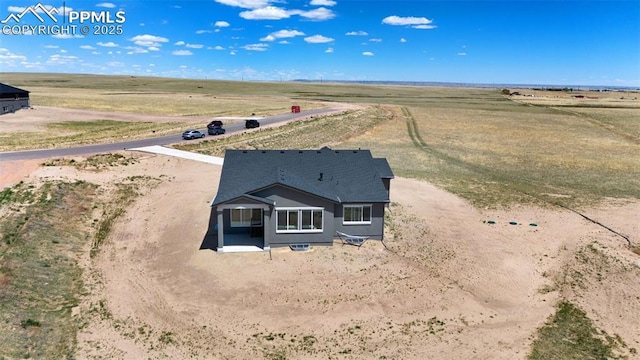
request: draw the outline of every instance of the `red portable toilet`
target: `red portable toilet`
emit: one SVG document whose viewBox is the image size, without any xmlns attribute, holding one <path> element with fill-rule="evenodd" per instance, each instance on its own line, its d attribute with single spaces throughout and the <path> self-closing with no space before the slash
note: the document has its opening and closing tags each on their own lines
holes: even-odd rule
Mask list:
<svg viewBox="0 0 640 360">
<path fill-rule="evenodd" d="M 297 106 L 295 105 L 291 107 L 291 112 L 294 113 L 299 113 L 300 111 L 300 106 Z"/>
</svg>

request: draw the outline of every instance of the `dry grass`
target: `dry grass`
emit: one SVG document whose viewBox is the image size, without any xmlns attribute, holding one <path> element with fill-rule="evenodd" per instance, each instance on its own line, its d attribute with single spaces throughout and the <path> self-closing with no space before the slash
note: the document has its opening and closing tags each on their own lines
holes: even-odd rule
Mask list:
<svg viewBox="0 0 640 360">
<path fill-rule="evenodd" d="M 206 114 L 224 115 L 253 112 L 262 115 L 288 111 L 293 101 L 305 107 L 322 106 L 322 100 L 381 105 L 366 111 L 322 118 L 273 130 L 249 132 L 242 135 L 180 147 L 221 156 L 226 148 L 312 148 L 328 145 L 339 148 L 369 148 L 377 156 L 387 157 L 397 175 L 428 180 L 461 196 L 482 207 L 506 206 L 516 203 L 546 204 L 561 201 L 564 205 L 579 206 L 609 197 L 640 197 L 640 126 L 635 119 L 640 118 L 640 102 L 632 99 L 638 94 L 603 93 L 587 107 L 571 93 L 555 92 L 537 92 L 535 98 L 502 96 L 499 89 L 449 88 L 345 84 L 255 83 L 199 80 L 32 74 L 6 74 L 7 79 L 34 91 L 34 102 L 41 95 L 49 104 L 142 112 L 159 112 L 185 115 Z M 91 135 L 75 135 L 86 141 L 105 141 L 110 137 L 119 137 L 122 133 L 114 132 L 99 139 L 88 139 Z M 133 133 L 144 134 L 144 129 L 140 128 Z M 62 97 L 71 98 L 64 104 Z"/>
<path fill-rule="evenodd" d="M 171 123 L 151 122 L 133 122 L 98 119 L 84 121 L 69 121 L 47 124 L 45 132 L 35 131 L 26 136 L 24 132 L 16 133 L 4 133 L 0 135 L 0 150 L 8 151 L 68 147 L 88 144 L 107 143 L 111 142 L 132 140 L 173 134 L 177 134 L 176 139 L 180 139 L 179 135 L 184 129 L 192 127 L 199 128 L 203 126 L 202 122 L 175 122 Z"/>
<path fill-rule="evenodd" d="M 102 111 L 111 111 L 162 115 L 181 116 L 248 116 L 252 114 L 263 116 L 278 114 L 289 111 L 292 104 L 300 105 L 304 109 L 319 108 L 321 104 L 304 101 L 294 103 L 290 98 L 275 96 L 243 96 L 223 94 L 219 95 L 196 93 L 147 92 L 107 91 L 95 89 L 60 89 L 48 87 L 34 87 L 30 89 L 33 106 L 50 106 Z"/>
<path fill-rule="evenodd" d="M 316 149 L 325 146 L 334 147 L 354 136 L 364 133 L 373 128 L 387 117 L 388 111 L 383 107 L 375 106 L 360 110 L 350 111 L 340 114 L 323 117 L 318 117 L 292 123 L 276 128 L 265 128 L 253 131 L 245 132 L 240 135 L 220 139 L 200 141 L 196 143 L 174 145 L 174 147 L 183 150 L 194 151 L 208 155 L 223 156 L 226 149 Z"/>
</svg>

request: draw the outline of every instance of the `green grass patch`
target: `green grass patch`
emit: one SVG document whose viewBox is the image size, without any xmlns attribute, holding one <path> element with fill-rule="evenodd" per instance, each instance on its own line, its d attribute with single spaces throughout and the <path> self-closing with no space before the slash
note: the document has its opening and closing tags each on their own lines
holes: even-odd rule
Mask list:
<svg viewBox="0 0 640 360">
<path fill-rule="evenodd" d="M 529 360 L 545 360 L 549 359 L 568 360 L 574 359 L 578 360 L 589 359 L 617 359 L 622 358 L 614 353 L 615 349 L 620 345 L 617 339 L 608 335 L 604 332 L 597 329 L 584 311 L 567 301 L 561 301 L 558 306 L 556 313 L 552 315 L 545 325 L 538 330 L 537 339 L 533 342 L 532 351 L 529 356 Z"/>
<path fill-rule="evenodd" d="M 16 206 L 20 202 L 20 210 L 5 212 L 0 221 L 0 231 L 2 238 L 0 245 L 0 339 L 0 358 L 23 358 L 62 359 L 72 357 L 76 344 L 77 323 L 72 317 L 72 309 L 77 306 L 82 289 L 81 271 L 75 259 L 87 240 L 89 230 L 87 226 L 91 207 L 91 199 L 95 194 L 96 186 L 83 182 L 69 183 L 55 182 L 45 184 L 38 189 L 34 189 L 28 201 L 17 198 L 3 204 L 3 208 Z M 22 192 L 21 187 L 14 187 L 14 195 Z"/>
</svg>

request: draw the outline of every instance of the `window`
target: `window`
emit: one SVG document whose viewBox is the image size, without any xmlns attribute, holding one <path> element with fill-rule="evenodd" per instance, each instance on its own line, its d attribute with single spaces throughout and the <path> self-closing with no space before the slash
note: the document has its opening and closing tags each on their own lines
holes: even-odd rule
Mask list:
<svg viewBox="0 0 640 360">
<path fill-rule="evenodd" d="M 234 227 L 262 226 L 262 217 L 263 219 L 262 209 L 251 209 L 241 208 L 239 209 L 231 209 L 231 226 Z"/>
<path fill-rule="evenodd" d="M 323 209 L 319 208 L 281 208 L 276 209 L 277 223 L 277 232 L 281 233 L 284 232 L 322 232 L 323 226 Z"/>
<path fill-rule="evenodd" d="M 343 224 L 371 224 L 371 205 L 347 205 L 342 209 L 344 209 L 343 220 Z"/>
</svg>

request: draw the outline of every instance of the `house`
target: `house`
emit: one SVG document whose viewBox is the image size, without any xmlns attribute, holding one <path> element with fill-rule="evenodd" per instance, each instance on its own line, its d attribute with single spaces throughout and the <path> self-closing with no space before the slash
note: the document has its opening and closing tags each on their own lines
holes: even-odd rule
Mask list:
<svg viewBox="0 0 640 360">
<path fill-rule="evenodd" d="M 319 150 L 226 150 L 217 196 L 211 201 L 211 215 L 208 234 L 210 246 L 223 253 L 226 246 L 255 246 L 267 250 L 273 247 L 289 246 L 293 244 L 332 245 L 336 231 L 382 240 L 384 236 L 384 221 L 385 209 L 389 203 L 390 181 L 394 176 L 386 159 L 373 157 L 369 150 L 335 150 L 325 147 Z"/>
<path fill-rule="evenodd" d="M 23 90 L 6 84 L 0 83 L 0 114 L 12 113 L 16 111 L 21 109 L 30 107 L 29 91 Z"/>
</svg>

